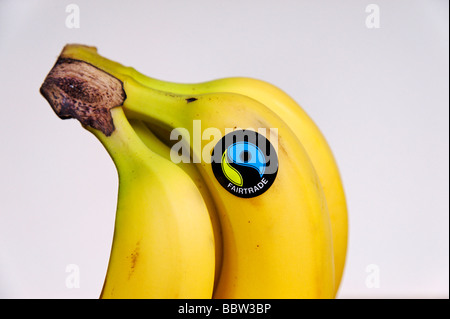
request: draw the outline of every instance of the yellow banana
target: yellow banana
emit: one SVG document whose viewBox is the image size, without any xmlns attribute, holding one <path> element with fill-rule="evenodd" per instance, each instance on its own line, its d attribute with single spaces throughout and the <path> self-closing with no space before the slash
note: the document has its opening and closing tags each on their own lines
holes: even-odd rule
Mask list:
<svg viewBox="0 0 450 319">
<path fill-rule="evenodd" d="M 100 77 L 105 73 L 120 80 L 126 95 L 122 106 L 128 118 L 142 120 L 164 128 L 177 130 L 192 152 L 192 157 L 212 194 L 219 214 L 223 237 L 223 258 L 221 275 L 214 293 L 214 298 L 333 298 L 335 294 L 333 246 L 329 214 L 321 185 L 310 159 L 292 130 L 273 112 L 260 102 L 243 95 L 232 93 L 215 93 L 194 95 L 183 95 L 157 90 L 143 85 L 125 73 L 127 68 L 99 56 L 94 48 L 75 46 L 65 47 L 51 74 L 60 73 L 53 81 L 47 81 L 48 91 L 59 90 L 70 96 L 76 91 L 80 91 L 77 107 L 70 115 L 78 119 L 84 124 L 100 130 L 106 135 L 114 134 L 115 124 L 109 113 L 114 113 L 114 105 L 106 107 L 95 113 L 95 121 L 85 116 L 92 113 L 92 104 L 105 100 L 116 94 L 117 89 L 106 85 L 93 85 L 90 79 Z M 226 144 L 229 163 L 236 166 L 243 175 L 244 187 L 235 186 L 229 179 L 228 185 L 218 177 L 223 150 L 221 142 Z M 199 122 L 205 129 L 198 140 L 194 124 Z M 210 141 L 212 132 L 218 130 L 222 139 Z M 262 140 L 256 130 L 270 132 Z M 260 152 L 264 144 L 271 152 Z M 226 139 L 231 133 L 233 138 L 231 142 Z M 207 157 L 212 149 L 212 161 Z M 252 185 L 244 184 L 248 182 L 260 181 Z M 245 135 L 242 140 L 238 133 Z M 96 76 L 83 76 L 87 73 Z M 274 152 L 274 144 L 278 150 Z"/>
<path fill-rule="evenodd" d="M 203 198 L 209 213 L 214 233 L 215 251 L 215 283 L 218 283 L 221 268 L 222 256 L 222 239 L 220 223 L 214 201 L 211 194 L 198 170 L 196 166 L 190 164 L 190 157 L 182 159 L 184 160 L 180 162 L 177 165 L 184 170 L 195 183 Z M 152 151 L 170 161 L 170 148 L 160 140 L 155 135 L 143 121 L 130 120 L 130 123 L 136 133 L 148 148 Z"/>
<path fill-rule="evenodd" d="M 146 85 L 158 89 L 183 94 L 200 94 L 218 92 L 233 92 L 248 96 L 264 104 L 278 115 L 294 133 L 302 144 L 311 160 L 314 166 L 324 191 L 331 220 L 335 270 L 335 290 L 337 294 L 344 269 L 347 249 L 348 231 L 348 222 L 347 207 L 344 189 L 337 163 L 330 147 L 321 131 L 308 114 L 288 95 L 283 91 L 269 83 L 256 79 L 242 77 L 226 78 L 195 84 L 179 84 L 154 80 L 141 75 L 140 80 Z"/>
<path fill-rule="evenodd" d="M 288 95 L 283 91 L 267 82 L 250 78 L 238 77 L 240 78 L 225 78 L 191 86 L 191 91 L 202 93 L 222 91 L 239 93 L 258 100 L 276 113 L 292 130 L 302 144 L 313 164 L 322 186 L 330 215 L 333 240 L 334 261 L 335 269 L 335 291 L 338 291 L 344 270 L 347 249 L 348 227 L 347 207 L 344 189 L 337 163 L 330 147 L 321 131 L 308 114 Z"/>
<path fill-rule="evenodd" d="M 92 130 L 109 151 L 117 166 L 119 177 L 119 189 L 116 222 L 110 260 L 101 297 L 106 298 L 211 298 L 214 280 L 214 239 L 208 212 L 201 195 L 196 186 L 187 174 L 169 161 L 149 151 L 141 141 L 128 123 L 121 108 L 116 108 L 111 111 L 116 128 L 109 138 L 97 130 Z"/>
<path fill-rule="evenodd" d="M 283 91 L 271 84 L 257 79 L 241 77 L 225 78 L 201 83 L 187 84 L 160 81 L 135 72 L 137 79 L 145 85 L 156 89 L 183 94 L 201 94 L 219 92 L 231 92 L 246 95 L 264 104 L 278 115 L 294 133 L 303 145 L 314 166 L 324 191 L 331 220 L 335 270 L 335 291 L 338 291 L 344 270 L 347 249 L 348 231 L 348 220 L 347 207 L 344 189 L 337 163 L 330 147 L 321 131 L 300 105 Z"/>
<path fill-rule="evenodd" d="M 221 92 L 232 92 L 248 96 L 264 104 L 279 116 L 293 132 L 301 142 L 312 162 L 322 185 L 330 216 L 332 229 L 335 273 L 335 292 L 337 293 L 343 275 L 346 258 L 348 239 L 348 214 L 344 188 L 338 167 L 332 151 L 324 136 L 316 124 L 300 105 L 281 89 L 267 82 L 252 78 L 240 77 L 225 78 L 199 83 L 179 83 L 164 81 L 149 77 L 131 67 L 127 67 L 105 59 L 97 54 L 96 48 L 90 47 L 68 46 L 65 51 L 67 56 L 76 55 L 89 62 L 97 63 L 101 66 L 108 66 L 113 63 L 115 71 L 131 77 L 144 85 L 158 90 L 188 95 Z M 166 136 L 158 135 L 168 144 L 168 136 L 166 131 Z"/>
<path fill-rule="evenodd" d="M 92 132 L 102 143 L 115 163 L 119 178 L 119 189 L 114 234 L 109 262 L 101 298 L 212 298 L 214 277 L 214 238 L 210 218 L 204 201 L 194 182 L 182 169 L 170 161 L 150 151 L 131 127 L 121 107 L 116 107 L 109 112 L 115 128 L 108 135 L 88 125 L 84 127 Z M 41 90 L 59 116 L 63 118 L 72 117 L 77 105 L 73 98 L 80 93 L 74 85 L 60 82 L 49 74 Z M 95 115 L 102 111 L 99 107 L 84 114 L 84 119 L 96 121 Z M 67 94 L 57 88 L 64 87 L 69 90 Z"/>
<path fill-rule="evenodd" d="M 183 136 L 185 140 L 191 142 L 190 136 L 194 136 L 193 121 L 198 120 L 206 127 L 218 128 L 223 134 L 227 128 L 277 128 L 278 135 L 270 135 L 269 140 L 278 146 L 278 160 L 280 169 L 272 186 L 264 193 L 256 197 L 248 198 L 241 198 L 232 194 L 219 184 L 213 173 L 211 165 L 202 150 L 208 147 L 206 141 L 200 141 L 201 147 L 197 150 L 190 144 L 193 151 L 193 158 L 202 159 L 198 166 L 213 195 L 217 205 L 221 221 L 224 245 L 224 250 L 221 276 L 214 294 L 216 298 L 332 298 L 334 294 L 334 275 L 331 232 L 328 214 L 319 181 L 309 160 L 295 137 L 280 119 L 256 101 L 240 95 L 225 93 L 198 95 L 195 101 L 187 103 L 188 96 L 177 96 L 145 87 L 130 78 L 123 81 L 127 98 L 123 105 L 128 116 L 158 124 L 162 123 L 173 128 L 186 128 L 189 134 Z"/>
</svg>

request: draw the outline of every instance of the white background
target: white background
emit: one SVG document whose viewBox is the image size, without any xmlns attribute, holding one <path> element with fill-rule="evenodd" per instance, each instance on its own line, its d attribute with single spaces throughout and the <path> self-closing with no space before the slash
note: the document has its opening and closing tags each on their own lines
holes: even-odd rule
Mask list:
<svg viewBox="0 0 450 319">
<path fill-rule="evenodd" d="M 339 298 L 449 298 L 449 146 L 448 1 L 356 1 L 264 1 L 258 0 L 198 1 L 90 1 L 74 0 L 80 9 L 80 28 L 68 28 L 66 8 L 70 1 L 22 1 L 0 0 L 1 147 L 0 166 L 0 298 L 98 298 L 107 266 L 113 229 L 117 189 L 117 176 L 112 162 L 99 142 L 74 120 L 61 121 L 39 93 L 40 86 L 65 43 L 79 43 L 96 46 L 102 55 L 135 68 L 153 77 L 175 82 L 194 82 L 229 76 L 252 76 L 276 84 L 296 99 L 319 125 L 331 145 L 341 170 L 348 199 L 350 226 L 348 258 Z M 380 7 L 380 28 L 368 28 L 366 8 L 372 2 Z M 73 263 L 80 271 L 80 288 L 67 287 L 68 267 Z M 371 287 L 367 282 L 374 270 L 378 271 L 379 287 Z"/>
</svg>

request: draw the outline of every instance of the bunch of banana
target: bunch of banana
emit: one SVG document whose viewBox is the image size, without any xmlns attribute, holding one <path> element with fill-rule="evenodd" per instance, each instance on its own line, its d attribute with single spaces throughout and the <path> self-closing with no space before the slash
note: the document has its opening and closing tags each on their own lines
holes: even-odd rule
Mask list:
<svg viewBox="0 0 450 319">
<path fill-rule="evenodd" d="M 95 48 L 81 45 L 66 45 L 41 87 L 41 92 L 60 118 L 75 118 L 101 141 L 115 162 L 119 177 L 119 191 L 113 244 L 102 297 L 139 298 L 334 298 L 338 290 L 344 267 L 347 244 L 347 209 L 341 178 L 331 150 L 321 132 L 299 105 L 281 90 L 265 82 L 247 78 L 229 78 L 194 84 L 184 84 L 162 81 L 148 77 L 131 68 L 102 57 Z"/>
</svg>

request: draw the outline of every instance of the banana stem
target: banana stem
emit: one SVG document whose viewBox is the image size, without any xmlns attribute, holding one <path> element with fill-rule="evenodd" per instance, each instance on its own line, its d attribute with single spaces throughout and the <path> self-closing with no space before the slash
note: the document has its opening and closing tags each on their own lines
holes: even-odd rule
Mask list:
<svg viewBox="0 0 450 319">
<path fill-rule="evenodd" d="M 130 165 L 140 165 L 145 164 L 151 170 L 163 159 L 146 146 L 137 134 L 126 117 L 122 107 L 116 107 L 111 110 L 111 116 L 114 121 L 115 129 L 113 133 L 109 136 L 107 136 L 100 131 L 87 126 L 85 128 L 95 135 L 108 152 L 118 169 L 128 169 Z"/>
<path fill-rule="evenodd" d="M 114 130 L 114 124 L 110 112 L 111 108 L 122 105 L 126 95 L 121 81 L 110 74 L 103 71 L 83 61 L 64 58 L 59 58 L 54 66 L 50 71 L 40 89 L 41 94 L 45 97 L 57 115 L 62 119 L 74 118 L 79 120 L 83 125 L 92 127 L 101 131 L 107 136 L 111 135 Z"/>
<path fill-rule="evenodd" d="M 131 78 L 124 78 L 124 88 L 127 93 L 127 98 L 124 102 L 123 106 L 125 112 L 129 118 L 145 120 L 145 121 L 156 125 L 163 128 L 170 129 L 178 127 L 187 127 L 188 123 L 185 122 L 185 118 L 178 116 L 182 113 L 187 113 L 185 108 L 189 108 L 189 104 L 198 99 L 192 96 L 179 95 L 167 92 L 156 90 L 142 85 L 138 82 Z"/>
<path fill-rule="evenodd" d="M 167 92 L 157 90 L 144 86 L 129 76 L 122 73 L 127 68 L 113 64 L 104 59 L 93 60 L 94 51 L 86 49 L 86 59 L 97 64 L 93 65 L 85 60 L 73 59 L 65 49 L 47 76 L 40 89 L 41 94 L 45 97 L 57 115 L 62 119 L 76 118 L 82 125 L 101 131 L 104 135 L 109 136 L 114 132 L 115 127 L 111 114 L 111 109 L 122 105 L 126 113 L 132 118 L 144 118 L 148 121 L 163 127 L 180 127 L 187 123 L 176 122 L 177 116 L 188 104 L 198 99 L 189 95 L 177 95 Z M 143 107 L 149 104 L 153 107 Z"/>
<path fill-rule="evenodd" d="M 158 156 L 149 150 L 134 131 L 127 119 L 122 107 L 126 97 L 122 81 L 108 73 L 86 62 L 67 58 L 59 58 L 47 76 L 40 90 L 58 116 L 63 119 L 76 118 L 87 129 L 97 137 L 105 147 L 114 161 L 119 167 L 126 166 L 130 159 L 139 159 L 143 158 L 155 160 Z"/>
</svg>

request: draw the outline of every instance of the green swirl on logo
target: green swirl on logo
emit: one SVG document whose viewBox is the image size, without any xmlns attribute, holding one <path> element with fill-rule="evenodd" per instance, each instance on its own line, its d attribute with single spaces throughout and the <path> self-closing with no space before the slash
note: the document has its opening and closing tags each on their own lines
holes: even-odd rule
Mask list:
<svg viewBox="0 0 450 319">
<path fill-rule="evenodd" d="M 225 176 L 229 181 L 238 186 L 242 187 L 243 185 L 243 179 L 241 174 L 233 167 L 228 163 L 227 158 L 227 151 L 226 149 L 222 156 L 221 164 L 222 170 Z"/>
</svg>

